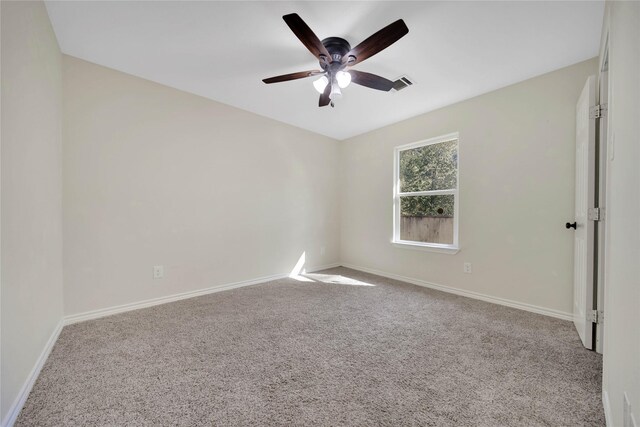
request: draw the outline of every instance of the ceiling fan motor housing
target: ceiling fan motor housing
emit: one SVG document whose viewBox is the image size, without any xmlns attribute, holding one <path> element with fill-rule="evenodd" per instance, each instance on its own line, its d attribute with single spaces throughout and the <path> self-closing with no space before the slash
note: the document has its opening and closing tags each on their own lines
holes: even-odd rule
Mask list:
<svg viewBox="0 0 640 427">
<path fill-rule="evenodd" d="M 322 39 L 322 43 L 331 56 L 330 61 L 341 62 L 343 57 L 351 50 L 350 44 L 344 39 L 337 37 L 330 37 L 323 40 Z"/>
</svg>

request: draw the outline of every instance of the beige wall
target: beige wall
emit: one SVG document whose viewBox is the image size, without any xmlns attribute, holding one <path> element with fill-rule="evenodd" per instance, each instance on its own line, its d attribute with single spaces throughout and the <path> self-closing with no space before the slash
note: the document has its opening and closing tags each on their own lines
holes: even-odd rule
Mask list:
<svg viewBox="0 0 640 427">
<path fill-rule="evenodd" d="M 605 277 L 604 365 L 603 386 L 605 397 L 605 407 L 609 408 L 609 424 L 613 426 L 627 426 L 623 418 L 624 412 L 623 399 L 626 392 L 637 427 L 640 425 L 640 187 L 640 2 L 608 2 L 605 17 L 604 38 L 609 31 L 609 137 L 609 151 L 613 150 L 613 158 L 609 157 L 607 183 Z"/>
<path fill-rule="evenodd" d="M 64 162 L 65 314 L 69 315 L 239 281 L 290 272 L 305 251 L 307 268 L 339 262 L 338 230 L 339 226 L 337 165 L 339 151 L 337 141 L 231 107 L 77 59 L 64 56 Z M 165 265 L 165 279 L 152 279 L 153 265 Z"/>
<path fill-rule="evenodd" d="M 4 424 L 19 393 L 52 334 L 61 320 L 63 311 L 62 295 L 61 144 L 61 55 L 44 6 L 41 2 L 4 2 L 0 3 L 1 17 L 1 231 L 1 417 Z"/>
<path fill-rule="evenodd" d="M 343 186 L 341 208 L 341 260 L 345 263 L 532 305 L 568 314 L 572 307 L 573 234 L 564 228 L 564 223 L 574 217 L 575 105 L 581 89 L 588 75 L 597 73 L 596 59 L 569 67 L 347 140 L 341 147 L 341 180 Z M 460 179 L 460 252 L 454 255 L 399 248 L 391 245 L 392 225 L 393 147 L 446 134 L 459 131 Z M 472 262 L 473 274 L 463 274 L 463 262 Z"/>
</svg>

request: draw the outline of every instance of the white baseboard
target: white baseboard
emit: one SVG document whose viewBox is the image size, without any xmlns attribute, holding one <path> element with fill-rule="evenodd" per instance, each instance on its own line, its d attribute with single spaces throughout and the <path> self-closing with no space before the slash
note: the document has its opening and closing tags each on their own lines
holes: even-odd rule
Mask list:
<svg viewBox="0 0 640 427">
<path fill-rule="evenodd" d="M 408 277 L 369 268 L 354 265 L 342 262 L 342 266 L 353 269 L 397 280 L 441 291 L 471 298 L 522 310 L 570 321 L 573 319 L 573 314 L 557 310 L 546 308 L 492 296 L 480 293 L 437 284 L 418 279 Z"/>
<path fill-rule="evenodd" d="M 108 316 L 116 314 L 186 299 L 237 288 L 249 286 L 263 283 L 288 277 L 289 273 L 282 273 L 248 280 L 225 284 L 217 285 L 208 288 L 180 293 L 111 307 L 89 311 L 77 314 L 69 315 L 64 317 L 64 324 L 67 325 Z M 339 262 L 307 269 L 305 270 L 309 272 L 340 266 Z"/>
<path fill-rule="evenodd" d="M 64 325 L 63 320 L 60 320 L 47 342 L 36 362 L 23 385 L 18 395 L 11 406 L 4 420 L 2 420 L 2 427 L 9 427 L 13 426 L 31 391 L 38 377 L 40 372 L 46 361 Z"/>
<path fill-rule="evenodd" d="M 262 283 L 287 277 L 287 274 L 278 274 L 276 275 L 266 276 L 255 279 L 213 286 L 208 288 L 185 292 L 121 305 L 104 308 L 71 315 L 65 316 L 63 324 L 68 325 L 85 321 L 104 317 L 120 313 L 131 311 L 186 299 L 223 291 Z"/>
<path fill-rule="evenodd" d="M 602 392 L 602 401 L 604 410 L 605 418 L 605 422 L 607 427 L 613 427 L 613 421 L 610 404 L 608 393 L 605 389 Z"/>
<path fill-rule="evenodd" d="M 305 269 L 306 272 L 311 273 L 323 270 L 332 268 L 336 268 L 342 266 L 342 263 L 338 262 L 334 263 L 333 263 L 315 267 Z"/>
</svg>

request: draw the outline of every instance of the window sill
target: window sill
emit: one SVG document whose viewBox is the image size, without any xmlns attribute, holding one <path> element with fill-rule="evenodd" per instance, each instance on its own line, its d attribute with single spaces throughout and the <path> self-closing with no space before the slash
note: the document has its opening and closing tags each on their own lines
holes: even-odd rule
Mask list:
<svg viewBox="0 0 640 427">
<path fill-rule="evenodd" d="M 415 242 L 405 241 L 391 241 L 392 245 L 398 248 L 416 250 L 431 252 L 443 253 L 452 255 L 458 253 L 460 248 L 452 245 L 428 244 L 423 244 Z"/>
</svg>

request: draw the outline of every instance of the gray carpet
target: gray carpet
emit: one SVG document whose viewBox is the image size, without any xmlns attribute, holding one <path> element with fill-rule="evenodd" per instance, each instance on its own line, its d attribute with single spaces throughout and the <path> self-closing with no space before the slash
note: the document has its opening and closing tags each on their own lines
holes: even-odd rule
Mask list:
<svg viewBox="0 0 640 427">
<path fill-rule="evenodd" d="M 582 347 L 571 323 L 539 315 L 443 293 L 339 267 L 309 276 L 310 282 L 288 279 L 199 297 L 68 326 L 64 328 L 17 421 L 17 426 L 104 425 L 175 425 L 186 426 L 287 425 L 588 426 L 605 425 L 601 400 L 601 356 Z"/>
</svg>

